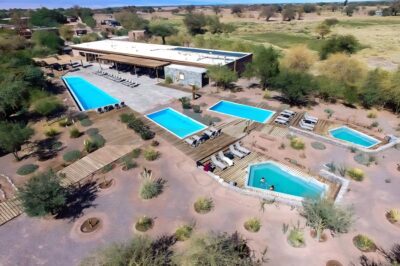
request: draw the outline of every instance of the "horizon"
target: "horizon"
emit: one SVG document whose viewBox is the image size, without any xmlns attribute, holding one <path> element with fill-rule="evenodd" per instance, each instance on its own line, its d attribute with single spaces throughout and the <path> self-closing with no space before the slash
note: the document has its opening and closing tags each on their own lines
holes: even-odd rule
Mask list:
<svg viewBox="0 0 400 266">
<path fill-rule="evenodd" d="M 5 0 L 1 5 L 0 9 L 33 9 L 45 7 L 50 9 L 63 8 L 69 8 L 76 6 L 91 8 L 99 8 L 133 6 L 143 7 L 147 6 L 152 7 L 168 7 L 192 5 L 199 6 L 222 5 L 229 5 L 240 4 L 244 5 L 261 4 L 287 4 L 292 3 L 296 4 L 311 3 L 340 3 L 344 1 L 330 0 L 273 0 L 269 1 L 261 0 L 251 0 L 249 3 L 242 0 L 224 0 L 217 2 L 210 0 L 158 0 L 148 1 L 142 0 L 138 1 L 124 0 L 119 0 L 111 2 L 106 0 L 98 0 L 94 5 L 93 1 L 77 0 L 67 0 L 60 4 L 60 1 L 50 0 L 47 1 L 37 0 L 28 1 L 30 0 Z M 351 1 L 354 2 L 379 2 L 379 0 L 361 0 L 359 1 Z"/>
</svg>

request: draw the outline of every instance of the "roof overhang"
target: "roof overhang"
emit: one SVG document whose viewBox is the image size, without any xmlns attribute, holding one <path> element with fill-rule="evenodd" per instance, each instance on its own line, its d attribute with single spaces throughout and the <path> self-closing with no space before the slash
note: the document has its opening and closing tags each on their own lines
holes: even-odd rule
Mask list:
<svg viewBox="0 0 400 266">
<path fill-rule="evenodd" d="M 133 65 L 138 66 L 152 68 L 162 67 L 171 64 L 168 62 L 150 59 L 135 57 L 129 56 L 125 56 L 113 54 L 106 54 L 108 55 L 104 55 L 97 57 L 101 60 L 105 60 Z"/>
</svg>

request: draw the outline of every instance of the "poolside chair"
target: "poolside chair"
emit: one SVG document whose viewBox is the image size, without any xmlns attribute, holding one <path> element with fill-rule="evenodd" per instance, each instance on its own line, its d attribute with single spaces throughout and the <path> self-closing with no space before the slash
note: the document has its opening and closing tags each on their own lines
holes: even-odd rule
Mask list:
<svg viewBox="0 0 400 266">
<path fill-rule="evenodd" d="M 235 164 L 234 163 L 230 158 L 226 157 L 222 151 L 219 151 L 218 153 L 218 157 L 223 161 L 229 165 L 227 166 L 231 166 Z"/>
<path fill-rule="evenodd" d="M 277 117 L 277 119 L 289 121 L 290 119 L 290 118 L 280 115 Z"/>
<path fill-rule="evenodd" d="M 282 111 L 281 114 L 284 113 L 282 114 L 287 114 L 293 116 L 297 113 L 296 112 L 289 110 L 285 109 L 287 110 Z"/>
<path fill-rule="evenodd" d="M 190 138 L 187 138 L 183 140 L 192 147 L 194 148 L 198 146 L 198 142 L 195 140 Z"/>
<path fill-rule="evenodd" d="M 288 119 L 288 120 L 292 119 L 293 116 L 289 114 L 285 113 L 280 113 L 278 117 L 283 117 Z"/>
<path fill-rule="evenodd" d="M 213 164 L 222 170 L 226 169 L 227 167 L 227 165 L 218 160 L 215 155 L 211 155 L 211 157 L 210 157 Z"/>
<path fill-rule="evenodd" d="M 277 124 L 283 125 L 287 125 L 288 123 L 288 121 L 286 120 L 275 119 L 274 122 Z"/>
<path fill-rule="evenodd" d="M 207 129 L 208 130 L 204 130 L 204 133 L 211 139 L 213 139 L 215 136 L 215 132 L 212 131 Z"/>
<path fill-rule="evenodd" d="M 211 138 L 206 134 L 205 133 L 201 135 L 200 140 L 202 143 L 208 140 L 209 139 Z"/>
<path fill-rule="evenodd" d="M 241 158 L 245 157 L 245 154 L 244 154 L 237 150 L 235 148 L 233 145 L 230 145 L 229 148 L 230 152 L 235 156 Z"/>
<path fill-rule="evenodd" d="M 305 112 L 304 117 L 305 119 L 313 122 L 316 123 L 318 122 L 318 118 L 313 116 L 311 116 L 306 113 Z"/>
<path fill-rule="evenodd" d="M 234 145 L 235 149 L 247 155 L 251 153 L 251 151 L 242 146 L 241 146 L 239 142 L 236 142 Z"/>
<path fill-rule="evenodd" d="M 103 111 L 104 113 L 103 108 L 99 107 L 98 109 L 97 107 L 97 112 L 99 113 L 103 113 Z"/>
<path fill-rule="evenodd" d="M 121 103 L 121 107 L 126 107 L 126 106 L 125 102 L 121 102 L 120 105 Z"/>
<path fill-rule="evenodd" d="M 200 144 L 203 143 L 202 139 L 197 135 L 192 135 L 191 137 L 195 140 Z"/>
<path fill-rule="evenodd" d="M 314 127 L 314 125 L 307 124 L 306 125 L 302 119 L 299 124 L 301 128 L 308 130 L 313 131 Z"/>
<path fill-rule="evenodd" d="M 119 104 L 120 103 L 116 103 L 115 105 L 114 103 L 114 107 L 117 109 L 120 109 L 121 108 Z"/>
</svg>

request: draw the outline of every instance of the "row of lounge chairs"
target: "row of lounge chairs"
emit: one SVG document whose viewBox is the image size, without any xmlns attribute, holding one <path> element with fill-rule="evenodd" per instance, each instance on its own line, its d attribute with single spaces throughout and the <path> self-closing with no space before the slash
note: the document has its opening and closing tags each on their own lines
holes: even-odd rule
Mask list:
<svg viewBox="0 0 400 266">
<path fill-rule="evenodd" d="M 221 151 L 220 150 L 217 154 L 211 155 L 210 159 L 213 164 L 220 169 L 223 170 L 229 167 L 234 165 L 233 157 L 237 157 L 241 159 L 251 153 L 249 150 L 242 146 L 241 146 L 239 142 L 237 142 L 229 146 L 229 155 L 225 154 Z"/>
<path fill-rule="evenodd" d="M 203 143 L 209 139 L 212 139 L 217 137 L 221 135 L 222 132 L 221 129 L 217 129 L 213 127 L 211 127 L 206 130 L 204 130 L 200 136 L 195 134 L 183 140 L 192 147 L 194 148 L 198 146 Z"/>
<path fill-rule="evenodd" d="M 127 106 L 126 105 L 124 102 L 120 102 L 122 103 L 117 103 L 113 105 L 110 105 L 102 107 L 97 108 L 97 112 L 100 113 L 102 113 L 110 111 L 115 109 L 119 109 Z"/>
<path fill-rule="evenodd" d="M 318 121 L 318 118 L 313 116 L 311 116 L 306 113 L 302 119 L 299 124 L 299 126 L 303 129 L 311 131 L 313 131 Z"/>
<path fill-rule="evenodd" d="M 281 112 L 277 118 L 275 118 L 274 122 L 277 124 L 284 125 L 288 125 L 291 120 L 292 120 L 296 113 L 296 112 L 289 110 L 285 110 Z"/>
<path fill-rule="evenodd" d="M 102 76 L 109 79 L 120 83 L 126 86 L 134 88 L 135 87 L 139 86 L 139 83 L 137 83 L 132 80 L 123 78 L 117 75 L 110 73 L 109 73 L 105 71 L 99 70 L 95 72 L 93 72 L 97 75 Z"/>
</svg>

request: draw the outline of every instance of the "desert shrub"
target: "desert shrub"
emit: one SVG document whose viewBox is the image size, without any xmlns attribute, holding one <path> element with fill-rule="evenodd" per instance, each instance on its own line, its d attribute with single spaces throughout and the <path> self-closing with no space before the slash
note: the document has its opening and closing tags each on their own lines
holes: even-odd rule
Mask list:
<svg viewBox="0 0 400 266">
<path fill-rule="evenodd" d="M 158 157 L 159 159 L 160 153 L 157 151 L 149 148 L 144 151 L 144 158 L 149 161 L 153 161 L 157 159 Z"/>
<path fill-rule="evenodd" d="M 201 113 L 201 109 L 200 105 L 192 105 L 192 109 L 194 113 Z"/>
<path fill-rule="evenodd" d="M 168 84 L 172 84 L 173 82 L 172 78 L 170 76 L 166 76 L 165 79 L 165 83 Z"/>
<path fill-rule="evenodd" d="M 353 238 L 353 244 L 360 250 L 364 252 L 369 252 L 374 251 L 376 250 L 376 246 L 374 242 L 368 236 L 359 234 Z"/>
<path fill-rule="evenodd" d="M 46 129 L 45 135 L 48 137 L 54 137 L 58 135 L 59 133 L 59 131 L 57 129 L 51 128 L 47 130 Z"/>
<path fill-rule="evenodd" d="M 290 140 L 290 145 L 293 149 L 300 150 L 301 150 L 305 148 L 305 144 L 304 141 L 297 137 L 295 137 Z"/>
<path fill-rule="evenodd" d="M 378 127 L 379 126 L 379 122 L 375 121 L 371 123 L 370 127 Z"/>
<path fill-rule="evenodd" d="M 79 138 L 82 134 L 78 129 L 74 127 L 75 128 L 71 128 L 69 132 L 70 134 L 70 138 Z"/>
<path fill-rule="evenodd" d="M 27 175 L 32 173 L 36 171 L 39 167 L 38 165 L 32 164 L 27 164 L 25 165 L 24 165 L 18 168 L 17 173 L 19 175 Z"/>
<path fill-rule="evenodd" d="M 377 116 L 376 112 L 372 111 L 370 111 L 369 113 L 368 111 L 367 117 L 371 119 L 373 119 L 377 118 Z"/>
<path fill-rule="evenodd" d="M 317 150 L 325 150 L 326 148 L 326 147 L 323 143 L 319 142 L 312 142 L 311 144 L 311 148 L 312 147 Z"/>
<path fill-rule="evenodd" d="M 396 209 L 392 209 L 388 211 L 386 215 L 387 215 L 388 220 L 392 223 L 396 223 L 400 221 L 400 211 Z"/>
<path fill-rule="evenodd" d="M 324 165 L 329 169 L 327 170 L 331 171 L 329 172 L 336 173 L 337 167 L 335 163 L 333 162 L 331 162 Z"/>
<path fill-rule="evenodd" d="M 123 113 L 125 114 L 121 114 L 120 117 L 122 123 L 126 123 L 126 124 L 135 120 L 135 115 L 131 113 Z"/>
<path fill-rule="evenodd" d="M 156 147 L 160 145 L 159 141 L 155 140 L 154 139 L 151 143 L 151 144 L 152 147 Z"/>
<path fill-rule="evenodd" d="M 251 218 L 244 223 L 244 227 L 247 231 L 254 232 L 258 232 L 260 230 L 261 226 L 261 224 L 260 219 L 256 218 Z"/>
<path fill-rule="evenodd" d="M 48 97 L 37 100 L 34 104 L 33 102 L 33 107 L 34 111 L 41 115 L 45 116 L 49 116 L 58 112 L 62 110 L 63 106 L 59 99 L 53 96 Z"/>
<path fill-rule="evenodd" d="M 324 22 L 326 25 L 331 26 L 335 25 L 339 23 L 339 20 L 336 18 L 327 18 L 329 19 L 325 19 Z"/>
<path fill-rule="evenodd" d="M 175 236 L 176 240 L 180 241 L 184 241 L 190 238 L 191 235 L 193 231 L 193 226 L 189 225 L 183 225 L 179 227 L 178 227 L 176 231 L 175 232 Z"/>
<path fill-rule="evenodd" d="M 85 118 L 81 120 L 80 119 L 80 124 L 85 127 L 88 127 L 92 125 L 93 123 L 89 118 Z"/>
<path fill-rule="evenodd" d="M 68 118 L 65 118 L 58 122 L 59 126 L 64 127 L 70 126 L 72 125 L 72 121 Z"/>
<path fill-rule="evenodd" d="M 106 141 L 103 136 L 99 134 L 94 134 L 96 135 L 92 135 L 88 140 L 87 138 L 84 142 L 84 150 L 89 153 L 93 152 L 100 148 L 104 146 Z"/>
<path fill-rule="evenodd" d="M 294 228 L 290 230 L 289 234 L 287 239 L 290 245 L 296 248 L 303 247 L 305 246 L 305 240 L 303 231 L 299 228 L 298 227 L 294 227 Z"/>
<path fill-rule="evenodd" d="M 271 95 L 269 91 L 265 91 L 263 95 L 263 98 L 266 99 L 270 99 L 271 97 Z"/>
<path fill-rule="evenodd" d="M 107 173 L 114 169 L 114 165 L 112 164 L 108 164 L 104 166 L 101 171 L 103 174 Z"/>
<path fill-rule="evenodd" d="M 212 198 L 211 198 L 199 197 L 194 204 L 194 208 L 197 213 L 204 214 L 210 212 L 214 207 L 214 203 Z"/>
<path fill-rule="evenodd" d="M 99 134 L 99 129 L 97 128 L 90 128 L 84 132 L 89 136 L 91 136 Z"/>
<path fill-rule="evenodd" d="M 165 181 L 161 179 L 155 179 L 152 174 L 152 171 L 148 169 L 144 168 L 143 172 L 140 173 L 141 177 L 143 180 L 141 185 L 139 194 L 142 199 L 150 199 L 156 197 L 160 194 L 162 193 L 164 187 Z"/>
<path fill-rule="evenodd" d="M 128 156 L 127 156 L 122 159 L 122 169 L 125 171 L 132 169 L 136 167 L 137 167 L 137 165 L 136 161 L 132 160 L 132 158 Z"/>
<path fill-rule="evenodd" d="M 181 102 L 183 110 L 184 109 L 190 109 L 192 107 L 190 102 L 190 98 L 186 97 L 183 97 L 178 100 Z"/>
<path fill-rule="evenodd" d="M 141 232 L 143 232 L 147 231 L 153 227 L 154 223 L 153 219 L 149 217 L 145 216 L 141 216 L 135 224 L 135 229 Z"/>
<path fill-rule="evenodd" d="M 76 161 L 80 159 L 82 155 L 81 151 L 77 150 L 73 150 L 66 152 L 63 156 L 63 160 L 70 163 Z"/>
<path fill-rule="evenodd" d="M 347 173 L 353 180 L 358 181 L 362 181 L 364 178 L 364 173 L 362 169 L 356 168 L 352 168 L 348 170 Z"/>
<path fill-rule="evenodd" d="M 326 113 L 327 113 L 328 119 L 331 118 L 334 113 L 335 112 L 331 109 L 328 108 L 323 111 Z"/>
<path fill-rule="evenodd" d="M 140 135 L 143 140 L 148 140 L 154 138 L 155 135 L 156 134 L 147 128 L 146 128 L 140 132 Z"/>
<path fill-rule="evenodd" d="M 358 153 L 353 157 L 356 162 L 362 165 L 369 166 L 375 161 L 376 161 L 376 158 L 373 156 L 366 154 L 362 153 Z"/>
<path fill-rule="evenodd" d="M 131 152 L 130 156 L 131 154 L 132 158 L 138 158 L 140 155 L 142 151 L 140 148 L 136 148 Z"/>
</svg>

